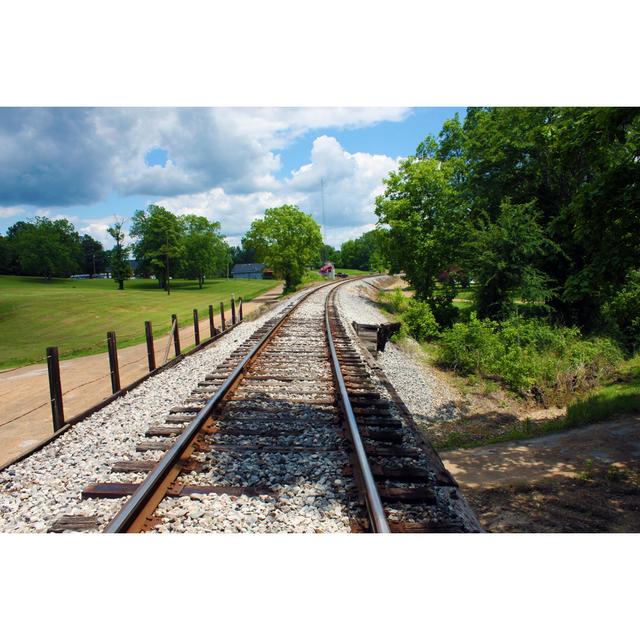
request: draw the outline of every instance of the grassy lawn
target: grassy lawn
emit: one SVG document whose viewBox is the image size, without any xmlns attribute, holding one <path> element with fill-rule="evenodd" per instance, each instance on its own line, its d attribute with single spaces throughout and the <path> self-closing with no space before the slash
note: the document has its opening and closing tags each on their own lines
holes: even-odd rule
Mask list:
<svg viewBox="0 0 640 640">
<path fill-rule="evenodd" d="M 86 280 L 54 279 L 51 283 L 41 278 L 12 276 L 0 276 L 0 328 L 3 336 L 0 345 L 0 368 L 7 368 L 42 361 L 47 346 L 58 346 L 62 357 L 72 357 L 106 351 L 106 331 L 117 331 L 118 346 L 127 346 L 144 341 L 144 320 L 152 320 L 155 337 L 169 332 L 171 314 L 176 313 L 181 326 L 192 325 L 192 309 L 197 308 L 201 319 L 207 317 L 209 303 L 218 311 L 220 301 L 225 303 L 226 316 L 230 318 L 230 302 L 231 293 L 247 302 L 279 284 L 277 280 L 220 279 L 207 281 L 201 290 L 195 281 L 172 280 L 171 296 L 158 289 L 157 281 L 144 279 L 126 281 L 124 291 L 119 291 L 112 280 Z"/>
<path fill-rule="evenodd" d="M 340 268 L 336 267 L 336 272 L 340 272 L 345 273 L 349 275 L 356 276 L 363 275 L 367 275 L 372 272 L 353 269 Z"/>
</svg>

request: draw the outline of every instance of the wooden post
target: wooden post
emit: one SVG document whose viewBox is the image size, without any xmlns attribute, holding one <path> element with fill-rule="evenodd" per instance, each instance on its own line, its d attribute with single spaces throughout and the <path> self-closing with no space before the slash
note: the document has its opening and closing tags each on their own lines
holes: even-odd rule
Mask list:
<svg viewBox="0 0 640 640">
<path fill-rule="evenodd" d="M 179 356 L 181 353 L 179 332 L 179 328 L 176 314 L 172 314 L 171 319 L 172 317 L 172 325 L 174 328 L 173 336 L 175 356 Z"/>
<path fill-rule="evenodd" d="M 193 318 L 194 330 L 195 344 L 196 346 L 200 344 L 199 324 L 198 311 L 197 309 L 193 309 Z"/>
<path fill-rule="evenodd" d="M 224 304 L 221 300 L 220 305 L 221 325 L 221 331 L 224 332 L 225 330 L 225 323 L 224 308 Z"/>
<path fill-rule="evenodd" d="M 209 305 L 208 309 L 209 311 L 209 319 L 210 333 L 210 337 L 214 337 L 215 336 L 217 331 L 215 327 L 214 320 L 213 305 Z"/>
<path fill-rule="evenodd" d="M 121 389 L 119 371 L 117 351 L 116 334 L 112 331 L 107 333 L 107 340 L 109 360 L 112 389 L 113 393 L 115 393 Z"/>
<path fill-rule="evenodd" d="M 231 298 L 231 307 L 232 321 L 232 325 L 236 325 L 236 314 L 235 301 L 233 295 Z"/>
<path fill-rule="evenodd" d="M 57 347 L 48 347 L 46 351 L 51 405 L 54 433 L 64 426 L 64 415 L 59 362 L 59 355 Z"/>
<path fill-rule="evenodd" d="M 149 371 L 152 372 L 156 367 L 155 355 L 153 339 L 152 326 L 150 321 L 145 321 L 145 328 L 148 362 Z"/>
<path fill-rule="evenodd" d="M 241 323 L 243 320 L 243 301 L 241 296 L 239 299 L 239 309 L 238 307 L 239 315 L 239 319 Z"/>
</svg>

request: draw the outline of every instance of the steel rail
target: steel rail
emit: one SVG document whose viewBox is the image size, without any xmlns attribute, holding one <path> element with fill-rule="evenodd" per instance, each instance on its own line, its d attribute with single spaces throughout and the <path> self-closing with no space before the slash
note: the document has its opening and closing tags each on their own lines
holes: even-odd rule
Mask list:
<svg viewBox="0 0 640 640">
<path fill-rule="evenodd" d="M 249 363 L 289 317 L 294 310 L 311 295 L 319 290 L 337 283 L 331 282 L 314 288 L 300 298 L 280 320 L 251 350 L 232 371 L 215 393 L 189 424 L 166 453 L 160 460 L 105 529 L 104 533 L 126 533 L 142 512 L 150 498 L 156 493 L 163 482 L 209 418 L 212 412 L 232 387 Z"/>
<path fill-rule="evenodd" d="M 391 533 L 381 500 L 369 463 L 349 398 L 337 355 L 332 335 L 329 316 L 329 307 L 335 293 L 335 287 L 328 295 L 325 305 L 325 321 L 327 338 L 335 377 L 338 383 L 341 401 L 364 487 L 365 500 L 372 528 L 375 533 Z"/>
</svg>

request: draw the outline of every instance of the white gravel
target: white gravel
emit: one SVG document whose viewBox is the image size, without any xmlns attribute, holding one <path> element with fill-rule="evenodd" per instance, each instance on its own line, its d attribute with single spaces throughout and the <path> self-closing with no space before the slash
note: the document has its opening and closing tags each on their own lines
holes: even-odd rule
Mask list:
<svg viewBox="0 0 640 640">
<path fill-rule="evenodd" d="M 418 424 L 422 424 L 455 419 L 460 415 L 456 403 L 459 394 L 439 377 L 419 355 L 420 349 L 418 344 L 409 337 L 406 341 L 407 350 L 399 348 L 391 342 L 387 342 L 384 352 L 378 354 L 377 360 Z M 351 322 L 378 324 L 390 321 L 368 297 L 376 291 L 368 285 L 361 282 L 354 282 L 340 288 L 337 295 L 339 311 L 349 321 L 347 329 L 351 329 Z"/>
<path fill-rule="evenodd" d="M 150 426 L 162 424 L 170 408 L 183 402 L 205 375 L 210 373 L 261 326 L 299 297 L 299 292 L 254 321 L 244 323 L 206 349 L 187 358 L 171 369 L 151 378 L 127 394 L 73 427 L 44 448 L 0 473 L 0 532 L 44 532 L 61 515 L 97 516 L 100 525 L 105 525 L 116 513 L 125 499 L 81 500 L 81 491 L 88 483 L 121 481 L 134 482 L 142 479 L 142 474 L 115 474 L 111 472 L 111 463 L 123 459 L 158 459 L 163 453 L 158 451 L 136 453 L 135 449 Z"/>
<path fill-rule="evenodd" d="M 263 398 L 242 403 L 242 422 L 237 421 L 229 411 L 223 411 L 216 424 L 220 431 L 205 438 L 211 444 L 283 447 L 319 447 L 327 450 L 319 452 L 264 452 L 212 450 L 200 456 L 203 469 L 180 475 L 180 483 L 199 486 L 207 485 L 267 487 L 273 494 L 256 497 L 202 494 L 179 498 L 165 498 L 155 512 L 163 521 L 154 528 L 154 532 L 257 532 L 262 533 L 291 532 L 295 533 L 350 532 L 350 519 L 358 509 L 349 496 L 355 489 L 352 478 L 344 477 L 341 471 L 348 462 L 335 405 L 306 405 L 309 398 L 330 396 L 333 388 L 331 366 L 325 355 L 323 327 L 325 290 L 314 295 L 291 315 L 291 323 L 284 326 L 265 351 L 266 365 L 255 363 L 261 374 L 275 366 L 280 376 L 300 377 L 300 356 L 284 352 L 293 349 L 307 353 L 303 376 L 313 378 L 313 383 L 262 381 L 242 380 L 236 391 L 236 395 L 257 394 Z M 277 435 L 240 435 L 224 432 L 235 427 L 252 430 L 274 427 L 283 432 Z"/>
</svg>

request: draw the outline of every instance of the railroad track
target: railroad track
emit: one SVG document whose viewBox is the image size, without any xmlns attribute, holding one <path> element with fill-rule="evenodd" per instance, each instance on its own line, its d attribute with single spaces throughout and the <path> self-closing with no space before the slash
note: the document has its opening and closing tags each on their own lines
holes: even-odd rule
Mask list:
<svg viewBox="0 0 640 640">
<path fill-rule="evenodd" d="M 132 459 L 114 461 L 112 470 L 118 481 L 87 485 L 82 494 L 87 499 L 128 498 L 105 532 L 184 531 L 354 531 L 401 532 L 474 531 L 478 525 L 439 458 L 412 425 L 397 396 L 377 378 L 366 355 L 340 319 L 334 297 L 342 283 L 333 283 L 314 289 L 280 315 L 267 322 L 200 383 L 182 405 L 172 408 L 163 424 L 150 426 Z M 62 517 L 51 530 L 83 529 L 83 518 Z"/>
</svg>

